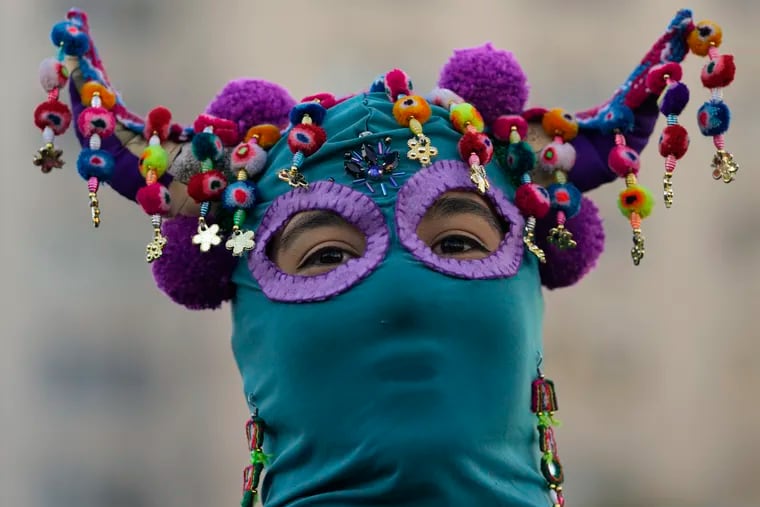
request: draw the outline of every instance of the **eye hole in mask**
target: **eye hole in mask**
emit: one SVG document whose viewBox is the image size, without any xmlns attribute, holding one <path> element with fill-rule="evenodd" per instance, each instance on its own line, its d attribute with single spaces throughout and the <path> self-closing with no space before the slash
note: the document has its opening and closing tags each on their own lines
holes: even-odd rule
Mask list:
<svg viewBox="0 0 760 507">
<path fill-rule="evenodd" d="M 450 276 L 473 279 L 504 278 L 517 274 L 523 255 L 522 233 L 524 221 L 519 211 L 493 183 L 483 196 L 475 192 L 469 177 L 469 168 L 461 162 L 447 160 L 438 162 L 414 175 L 399 192 L 396 210 L 396 222 L 400 241 L 415 257 L 429 267 Z"/>
<path fill-rule="evenodd" d="M 382 212 L 372 199 L 348 187 L 333 182 L 321 181 L 313 184 L 307 189 L 295 189 L 275 199 L 266 212 L 257 231 L 257 243 L 249 258 L 249 269 L 264 293 L 270 300 L 286 302 L 306 302 L 323 300 L 347 290 L 371 273 L 384 257 L 389 245 L 389 234 Z"/>
</svg>

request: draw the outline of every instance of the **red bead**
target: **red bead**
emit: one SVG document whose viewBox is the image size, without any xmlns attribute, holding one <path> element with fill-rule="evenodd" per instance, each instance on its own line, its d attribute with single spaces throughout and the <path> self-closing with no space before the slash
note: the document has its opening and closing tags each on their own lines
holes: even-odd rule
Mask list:
<svg viewBox="0 0 760 507">
<path fill-rule="evenodd" d="M 550 198 L 548 192 L 542 187 L 534 183 L 522 184 L 516 191 L 515 196 L 515 204 L 524 216 L 533 216 L 540 219 L 546 216 L 550 210 L 551 204 Z"/>
<path fill-rule="evenodd" d="M 158 106 L 149 112 L 147 116 L 143 133 L 146 139 L 150 139 L 154 134 L 158 135 L 161 142 L 165 142 L 169 136 L 171 124 L 171 112 L 166 108 L 162 106 Z"/>
<path fill-rule="evenodd" d="M 150 215 L 167 215 L 171 207 L 171 197 L 167 188 L 163 185 L 156 182 L 139 189 L 136 196 L 137 201 L 142 207 L 145 212 Z"/>
<path fill-rule="evenodd" d="M 393 69 L 384 76 L 386 92 L 390 98 L 394 102 L 402 95 L 411 95 L 412 93 L 411 81 L 405 72 L 400 69 Z"/>
<path fill-rule="evenodd" d="M 659 95 L 664 89 L 667 84 L 665 76 L 669 76 L 672 81 L 681 81 L 683 72 L 680 64 L 673 62 L 666 63 L 653 66 L 649 71 L 646 78 L 646 85 L 648 90 L 652 93 Z"/>
<path fill-rule="evenodd" d="M 201 114 L 195 121 L 193 127 L 196 133 L 203 132 L 206 127 L 213 126 L 213 133 L 219 137 L 225 146 L 235 146 L 239 141 L 240 135 L 236 124 L 232 121 L 206 114 Z"/>
<path fill-rule="evenodd" d="M 659 152 L 664 157 L 673 156 L 677 159 L 683 158 L 688 149 L 690 143 L 688 133 L 683 126 L 677 124 L 675 125 L 668 125 L 664 130 L 659 141 Z"/>
<path fill-rule="evenodd" d="M 302 103 L 307 102 L 314 102 L 316 101 L 326 109 L 330 109 L 332 107 L 337 104 L 337 100 L 333 94 L 327 93 L 320 93 L 312 95 L 306 97 L 301 100 Z"/>
<path fill-rule="evenodd" d="M 289 131 L 287 140 L 290 148 L 293 153 L 302 152 L 304 156 L 309 156 L 316 152 L 326 142 L 326 132 L 320 127 L 313 124 L 300 124 L 295 126 Z"/>
<path fill-rule="evenodd" d="M 491 161 L 493 154 L 493 144 L 486 134 L 478 132 L 466 132 L 458 142 L 458 147 L 459 153 L 463 160 L 467 162 L 471 154 L 475 153 L 478 157 L 482 165 L 486 165 Z"/>
</svg>

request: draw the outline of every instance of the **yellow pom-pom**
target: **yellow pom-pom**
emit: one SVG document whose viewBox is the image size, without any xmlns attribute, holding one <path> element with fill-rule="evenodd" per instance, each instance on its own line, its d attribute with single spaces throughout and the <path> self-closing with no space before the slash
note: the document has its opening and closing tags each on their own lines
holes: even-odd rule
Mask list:
<svg viewBox="0 0 760 507">
<path fill-rule="evenodd" d="M 88 106 L 91 105 L 93 96 L 97 93 L 100 97 L 102 107 L 109 110 L 113 108 L 116 103 L 116 95 L 100 83 L 94 81 L 90 81 L 85 83 L 80 91 L 82 103 Z"/>
<path fill-rule="evenodd" d="M 549 110 L 543 117 L 542 122 L 542 126 L 545 132 L 551 136 L 561 136 L 565 142 L 573 139 L 577 136 L 579 127 L 575 117 L 571 114 L 560 108 Z"/>
<path fill-rule="evenodd" d="M 247 132 L 245 138 L 246 143 L 256 136 L 258 145 L 264 149 L 268 149 L 275 145 L 279 140 L 281 136 L 280 130 L 275 125 L 267 124 L 262 124 L 250 128 Z"/>
<path fill-rule="evenodd" d="M 699 22 L 693 31 L 688 35 L 687 43 L 691 51 L 698 56 L 707 56 L 709 52 L 710 47 L 719 47 L 722 42 L 722 30 L 719 25 L 709 20 L 705 20 Z"/>
<path fill-rule="evenodd" d="M 412 118 L 416 119 L 422 124 L 428 121 L 432 113 L 431 109 L 427 101 L 423 97 L 411 95 L 399 98 L 394 104 L 393 109 L 393 115 L 397 122 L 403 126 L 408 127 Z"/>
<path fill-rule="evenodd" d="M 623 215 L 630 218 L 633 213 L 637 213 L 641 219 L 647 218 L 651 213 L 653 209 L 655 201 L 653 196 L 649 190 L 642 186 L 638 185 L 632 185 L 621 191 L 618 202 L 618 207 Z"/>
<path fill-rule="evenodd" d="M 155 171 L 157 178 L 162 177 L 166 172 L 168 165 L 168 153 L 159 145 L 151 145 L 144 150 L 139 161 L 139 170 L 142 176 L 146 177 L 149 171 Z"/>
<path fill-rule="evenodd" d="M 450 121 L 456 130 L 464 134 L 467 130 L 468 125 L 470 125 L 478 132 L 482 132 L 484 128 L 484 122 L 482 116 L 474 106 L 468 103 L 460 103 L 452 106 L 450 110 Z"/>
</svg>

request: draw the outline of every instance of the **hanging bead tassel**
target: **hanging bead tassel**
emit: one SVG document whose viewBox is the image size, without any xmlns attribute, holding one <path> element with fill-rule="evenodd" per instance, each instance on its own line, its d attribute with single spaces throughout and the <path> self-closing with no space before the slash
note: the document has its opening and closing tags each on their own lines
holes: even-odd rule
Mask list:
<svg viewBox="0 0 760 507">
<path fill-rule="evenodd" d="M 262 144 L 262 139 L 267 139 L 268 147 L 276 143 L 280 136 L 278 129 L 270 124 L 254 127 L 248 132 L 247 140 L 237 146 L 231 154 L 231 169 L 237 172 L 237 181 L 231 184 L 225 189 L 222 201 L 225 208 L 234 210 L 232 232 L 224 246 L 233 252 L 233 256 L 241 256 L 246 252 L 252 250 L 255 245 L 253 231 L 244 230 L 243 226 L 246 218 L 246 210 L 254 206 L 256 202 L 256 187 L 248 179 L 260 175 L 263 171 L 267 161 L 267 154 Z"/>
<path fill-rule="evenodd" d="M 149 113 L 149 120 L 144 131 L 144 135 L 149 136 L 149 143 L 141 155 L 139 162 L 139 169 L 146 182 L 146 186 L 139 189 L 137 199 L 147 214 L 151 216 L 151 222 L 153 229 L 153 239 L 146 247 L 146 262 L 151 263 L 162 256 L 163 249 L 167 242 L 161 231 L 162 219 L 169 214 L 171 207 L 171 199 L 169 190 L 158 181 L 166 172 L 169 162 L 168 154 L 161 145 L 162 140 L 166 139 L 171 118 L 170 113 L 165 108 L 161 107 L 155 109 Z M 151 122 L 150 118 L 165 117 L 165 123 Z"/>
<path fill-rule="evenodd" d="M 553 507 L 564 507 L 565 501 L 563 494 L 564 471 L 558 453 L 554 432 L 554 428 L 560 426 L 555 417 L 555 413 L 558 409 L 556 394 L 553 381 L 547 379 L 539 369 L 537 378 L 532 384 L 531 408 L 537 419 L 537 428 L 539 436 L 539 447 L 541 454 L 541 471 L 546 481 Z"/>
<path fill-rule="evenodd" d="M 473 105 L 465 102 L 450 104 L 449 113 L 450 121 L 456 130 L 463 134 L 458 143 L 458 150 L 461 158 L 468 164 L 470 172 L 470 179 L 480 193 L 484 194 L 490 187 L 485 167 L 493 158 L 494 148 L 490 139 L 483 131 L 485 126 L 482 116 Z"/>
<path fill-rule="evenodd" d="M 622 214 L 629 219 L 633 232 L 633 246 L 631 253 L 634 264 L 639 265 L 645 253 L 644 238 L 641 228 L 641 221 L 651 214 L 655 201 L 650 191 L 637 183 L 637 175 L 640 169 L 640 158 L 638 153 L 626 145 L 625 137 L 619 131 L 615 136 L 616 145 L 610 152 L 608 159 L 608 167 L 619 177 L 625 179 L 626 187 L 619 195 L 618 206 Z"/>
<path fill-rule="evenodd" d="M 241 501 L 241 507 L 253 507 L 258 498 L 260 478 L 264 468 L 272 457 L 263 452 L 264 434 L 264 429 L 265 425 L 263 419 L 258 416 L 257 410 L 246 424 L 246 435 L 248 442 L 248 447 L 250 454 L 250 465 L 245 468 L 243 474 L 243 497 Z"/>
<path fill-rule="evenodd" d="M 101 221 L 99 203 L 97 193 L 101 182 L 109 182 L 114 172 L 115 162 L 111 154 L 101 148 L 102 141 L 113 135 L 115 129 L 116 121 L 114 116 L 110 109 L 115 103 L 115 98 L 112 93 L 99 83 L 93 82 L 87 82 L 81 90 L 82 103 L 89 106 L 82 111 L 77 120 L 77 126 L 79 131 L 88 142 L 89 149 L 83 149 L 77 161 L 77 168 L 80 175 L 87 183 L 91 219 L 94 227 L 99 227 Z"/>
<path fill-rule="evenodd" d="M 313 97 L 311 101 L 299 103 L 290 111 L 290 122 L 293 126 L 288 133 L 287 142 L 293 156 L 290 168 L 280 170 L 277 177 L 294 188 L 308 188 L 309 184 L 301 172 L 301 168 L 306 158 L 317 152 L 326 141 L 326 132 L 321 126 L 326 114 L 326 108 L 320 104 L 320 99 Z"/>
<path fill-rule="evenodd" d="M 227 181 L 223 172 L 215 168 L 218 163 L 224 159 L 224 148 L 221 138 L 214 133 L 214 126 L 207 124 L 203 126 L 202 131 L 194 136 L 192 142 L 193 154 L 197 160 L 201 162 L 201 171 L 193 175 L 188 184 L 188 193 L 200 206 L 197 232 L 192 238 L 192 243 L 198 246 L 201 252 L 208 252 L 212 247 L 220 244 L 222 240 L 219 224 L 208 224 L 207 220 L 211 202 L 219 201 L 227 187 Z"/>
<path fill-rule="evenodd" d="M 581 193 L 573 184 L 568 182 L 567 175 L 572 169 L 576 160 L 576 151 L 569 141 L 575 138 L 578 132 L 578 124 L 573 116 L 561 109 L 553 109 L 546 113 L 542 120 L 542 127 L 547 134 L 554 137 L 554 141 L 543 148 L 538 157 L 538 167 L 548 173 L 553 175 L 555 183 L 551 184 L 547 189 L 550 197 L 551 209 L 555 210 L 557 225 L 551 229 L 547 241 L 560 249 L 576 248 L 577 244 L 573 237 L 572 233 L 565 228 L 566 220 L 575 216 L 580 210 L 582 199 Z"/>
<path fill-rule="evenodd" d="M 673 200 L 673 190 L 672 179 L 676 166 L 677 161 L 685 155 L 688 149 L 690 140 L 686 129 L 678 123 L 678 117 L 688 104 L 690 94 L 687 86 L 681 81 L 682 71 L 680 64 L 673 62 L 652 67 L 647 77 L 647 88 L 652 92 L 658 94 L 665 90 L 660 106 L 660 110 L 667 120 L 667 124 L 659 140 L 659 152 L 665 159 L 665 171 L 663 179 L 663 195 L 666 208 L 671 208 Z"/>
<path fill-rule="evenodd" d="M 733 155 L 726 151 L 724 135 L 729 129 L 731 112 L 729 108 L 723 101 L 722 89 L 730 85 L 735 77 L 736 68 L 733 55 L 719 53 L 718 48 L 722 42 L 722 28 L 712 21 L 703 21 L 698 23 L 688 37 L 688 44 L 691 51 L 697 55 L 709 57 L 709 61 L 703 68 L 701 74 L 702 84 L 711 91 L 711 98 L 700 107 L 697 114 L 698 123 L 701 133 L 705 136 L 713 138 L 713 142 L 717 150 L 711 163 L 713 179 L 728 183 L 733 182 L 740 166 L 735 162 Z"/>
<path fill-rule="evenodd" d="M 547 190 L 533 182 L 531 172 L 534 168 L 536 163 L 536 156 L 534 150 L 524 139 L 527 135 L 528 125 L 525 119 L 516 115 L 509 116 L 505 115 L 496 119 L 492 127 L 493 136 L 500 141 L 509 143 L 506 149 L 506 153 L 501 163 L 508 172 L 512 179 L 520 182 L 515 194 L 515 204 L 526 219 L 526 223 L 523 235 L 523 241 L 530 252 L 538 258 L 541 263 L 547 262 L 545 253 L 535 242 L 535 228 L 537 219 L 542 219 L 548 214 L 551 208 L 551 200 Z"/>
<path fill-rule="evenodd" d="M 392 113 L 399 125 L 409 128 L 413 135 L 407 142 L 408 149 L 407 159 L 418 161 L 422 167 L 427 167 L 432 163 L 432 159 L 438 155 L 438 149 L 432 145 L 431 139 L 424 134 L 422 126 L 430 119 L 432 112 L 430 105 L 423 97 L 412 94 L 413 87 L 411 81 L 405 72 L 399 69 L 395 69 L 386 74 L 384 78 L 386 93 L 393 104 Z"/>
</svg>

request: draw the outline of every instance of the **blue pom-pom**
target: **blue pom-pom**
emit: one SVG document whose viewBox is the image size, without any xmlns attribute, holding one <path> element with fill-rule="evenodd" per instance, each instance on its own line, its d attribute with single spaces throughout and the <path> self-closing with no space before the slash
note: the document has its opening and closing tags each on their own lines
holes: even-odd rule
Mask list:
<svg viewBox="0 0 760 507">
<path fill-rule="evenodd" d="M 536 163 L 536 155 L 531 146 L 526 141 L 521 141 L 509 145 L 507 149 L 505 163 L 507 169 L 515 175 L 520 176 L 524 173 L 532 170 Z"/>
<path fill-rule="evenodd" d="M 210 160 L 215 162 L 220 160 L 223 157 L 224 151 L 223 145 L 221 139 L 215 134 L 208 132 L 202 132 L 193 137 L 192 142 L 192 151 L 194 155 L 199 161 Z"/>
<path fill-rule="evenodd" d="M 683 82 L 679 82 L 667 88 L 660 106 L 660 110 L 665 116 L 674 115 L 680 115 L 688 104 L 690 94 L 687 86 Z"/>
<path fill-rule="evenodd" d="M 90 47 L 89 36 L 84 32 L 75 24 L 68 21 L 62 21 L 53 26 L 51 33 L 51 40 L 56 47 L 62 47 L 63 51 L 66 55 L 79 57 L 86 53 Z"/>
<path fill-rule="evenodd" d="M 77 160 L 77 168 L 78 172 L 83 179 L 88 180 L 92 177 L 95 177 L 102 182 L 108 182 L 114 173 L 115 162 L 111 154 L 104 150 L 83 149 L 80 154 Z"/>
<path fill-rule="evenodd" d="M 727 105 L 721 101 L 708 101 L 703 104 L 698 111 L 697 116 L 699 128 L 703 135 L 708 136 L 715 136 L 723 134 L 728 130 L 730 123 L 730 111 Z"/>
<path fill-rule="evenodd" d="M 568 219 L 573 217 L 579 213 L 581 207 L 582 195 L 576 186 L 571 183 L 557 184 L 549 185 L 548 190 L 550 196 L 552 208 L 558 211 L 562 210 Z"/>
<path fill-rule="evenodd" d="M 229 185 L 228 185 L 224 192 L 222 203 L 225 208 L 233 210 L 238 208 L 245 209 L 251 208 L 256 202 L 256 188 L 253 183 L 246 181 L 237 181 Z"/>
<path fill-rule="evenodd" d="M 298 104 L 291 109 L 289 117 L 291 124 L 296 125 L 301 123 L 304 116 L 308 114 L 311 118 L 313 123 L 320 126 L 323 122 L 326 114 L 326 109 L 320 104 L 316 102 L 307 102 Z"/>
<path fill-rule="evenodd" d="M 369 93 L 385 93 L 385 75 L 380 75 L 371 84 L 369 89 Z"/>
</svg>

